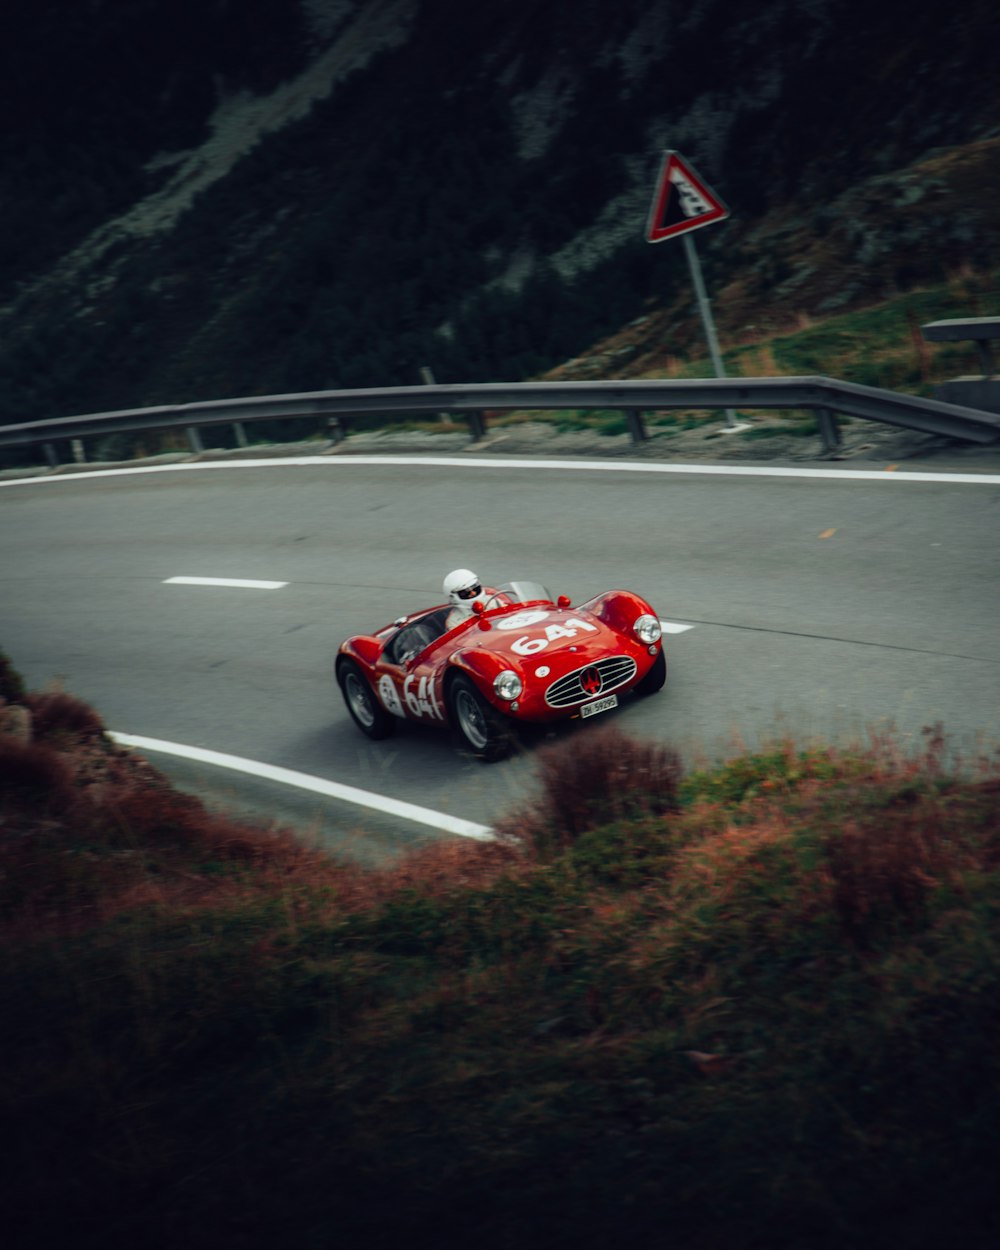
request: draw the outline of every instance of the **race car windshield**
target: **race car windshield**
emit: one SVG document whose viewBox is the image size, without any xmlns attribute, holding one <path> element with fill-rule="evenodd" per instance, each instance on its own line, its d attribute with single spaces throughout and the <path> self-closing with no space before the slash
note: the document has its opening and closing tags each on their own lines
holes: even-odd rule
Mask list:
<svg viewBox="0 0 1000 1250">
<path fill-rule="evenodd" d="M 550 592 L 546 587 L 536 582 L 519 580 L 502 584 L 495 588 L 501 593 L 513 604 L 526 604 L 540 601 L 553 602 Z"/>
</svg>

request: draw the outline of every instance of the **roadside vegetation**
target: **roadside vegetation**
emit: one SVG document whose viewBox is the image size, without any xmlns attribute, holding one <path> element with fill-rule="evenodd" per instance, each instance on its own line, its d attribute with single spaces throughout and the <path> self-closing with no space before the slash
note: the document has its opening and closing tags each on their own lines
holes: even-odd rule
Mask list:
<svg viewBox="0 0 1000 1250">
<path fill-rule="evenodd" d="M 938 384 L 954 376 L 981 372 L 974 343 L 930 343 L 924 339 L 920 326 L 939 319 L 991 315 L 997 306 L 1000 272 L 966 266 L 955 270 L 945 282 L 891 295 L 848 311 L 817 317 L 789 308 L 778 325 L 772 315 L 769 326 L 728 325 L 722 333 L 722 352 L 726 374 L 731 377 L 825 376 L 844 381 L 930 398 Z M 544 377 L 564 380 L 698 378 L 715 376 L 700 332 L 686 328 L 683 352 L 674 347 L 661 313 L 635 322 L 587 352 L 547 373 Z M 629 432 L 626 417 L 621 411 L 556 411 L 498 415 L 490 423 L 499 426 L 546 419 L 561 430 L 586 430 L 615 436 Z M 817 424 L 812 412 L 749 410 L 739 416 L 758 425 L 747 437 L 816 436 Z M 698 410 L 646 413 L 647 428 L 655 437 L 719 423 L 721 413 Z"/>
<path fill-rule="evenodd" d="M 885 737 L 839 748 L 784 742 L 687 774 L 671 749 L 588 727 L 537 754 L 541 797 L 526 809 L 498 814 L 494 843 L 447 841 L 374 872 L 342 864 L 291 832 L 239 825 L 177 792 L 146 762 L 112 744 L 94 710 L 65 692 L 31 693 L 0 658 L 0 1104 L 10 1151 L 1 1182 L 5 1229 L 18 1247 L 128 1243 L 150 1247 L 321 1247 L 420 1243 L 498 1248 L 571 1246 L 922 1247 L 994 1245 L 998 1220 L 992 1160 L 1000 1089 L 1000 758 L 954 759 L 938 729 L 912 754 Z"/>
<path fill-rule="evenodd" d="M 980 367 L 974 343 L 928 343 L 920 327 L 933 320 L 987 314 L 995 308 L 1000 272 L 966 266 L 954 271 L 945 282 L 888 296 L 871 304 L 823 317 L 788 310 L 781 325 L 730 327 L 722 342 L 725 371 L 729 377 L 767 377 L 817 375 L 929 398 L 938 384 L 956 375 L 979 373 Z M 683 350 L 673 346 L 662 314 L 641 318 L 586 352 L 540 376 L 542 380 L 655 379 L 689 379 L 715 376 L 713 366 L 699 333 L 686 326 Z M 619 437 L 630 432 L 626 415 L 620 409 L 531 411 L 489 414 L 489 428 L 502 430 L 534 423 L 546 423 L 561 432 L 578 431 Z M 755 426 L 745 436 L 752 440 L 789 436 L 807 438 L 819 434 L 814 413 L 796 410 L 749 410 L 738 415 Z M 672 434 L 716 426 L 722 413 L 702 410 L 647 412 L 644 419 L 650 436 L 669 438 Z M 420 430 L 429 434 L 451 434 L 468 430 L 464 422 L 433 419 L 386 422 L 382 427 L 387 431 Z"/>
</svg>

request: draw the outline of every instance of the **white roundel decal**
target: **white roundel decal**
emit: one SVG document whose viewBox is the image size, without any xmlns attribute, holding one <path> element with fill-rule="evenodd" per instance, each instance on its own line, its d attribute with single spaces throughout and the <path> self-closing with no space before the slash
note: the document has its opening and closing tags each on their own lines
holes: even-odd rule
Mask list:
<svg viewBox="0 0 1000 1250">
<path fill-rule="evenodd" d="M 518 631 L 523 630 L 548 619 L 550 612 L 536 609 L 519 612 L 509 617 L 505 617 L 493 622 L 496 628 L 506 631 Z"/>
<path fill-rule="evenodd" d="M 383 674 L 378 683 L 378 695 L 386 710 L 398 717 L 405 718 L 398 691 L 389 674 Z"/>
<path fill-rule="evenodd" d="M 540 665 L 535 671 L 537 677 L 542 678 L 547 677 L 551 671 L 548 665 Z"/>
</svg>

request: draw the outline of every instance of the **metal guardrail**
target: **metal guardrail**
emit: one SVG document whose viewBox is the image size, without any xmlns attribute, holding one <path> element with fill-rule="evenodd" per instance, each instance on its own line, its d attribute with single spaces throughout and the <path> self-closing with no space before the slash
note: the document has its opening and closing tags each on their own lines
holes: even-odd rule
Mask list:
<svg viewBox="0 0 1000 1250">
<path fill-rule="evenodd" d="M 935 387 L 934 397 L 944 402 L 970 406 L 979 409 L 1000 414 L 1000 378 L 996 374 L 996 367 L 992 347 L 994 341 L 1000 340 L 1000 317 L 949 318 L 921 326 L 924 338 L 933 342 L 973 342 L 976 346 L 982 370 L 981 376 L 963 376 L 946 381 Z"/>
<path fill-rule="evenodd" d="M 995 364 L 992 352 L 992 342 L 1000 339 L 1000 317 L 977 317 L 975 318 L 952 318 L 928 323 L 922 326 L 922 332 L 927 341 L 944 342 L 973 341 L 976 345 L 984 376 L 990 376 L 995 373 Z"/>
<path fill-rule="evenodd" d="M 1000 414 L 818 376 L 691 379 L 456 384 L 326 391 L 212 401 L 73 416 L 0 427 L 0 447 L 45 445 L 50 463 L 57 463 L 56 442 L 138 430 L 186 429 L 309 416 L 325 421 L 333 437 L 340 437 L 361 417 L 446 413 L 465 416 L 475 442 L 486 434 L 488 411 L 618 409 L 627 415 L 633 442 L 643 442 L 648 436 L 643 414 L 650 412 L 692 409 L 805 409 L 815 411 L 825 450 L 834 451 L 841 441 L 838 414 L 984 444 L 1000 441 Z"/>
</svg>

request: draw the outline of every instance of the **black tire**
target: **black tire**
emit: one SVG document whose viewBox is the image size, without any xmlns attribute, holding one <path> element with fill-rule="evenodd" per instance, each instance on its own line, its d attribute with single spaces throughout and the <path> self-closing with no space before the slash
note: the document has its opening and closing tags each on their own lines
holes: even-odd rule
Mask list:
<svg viewBox="0 0 1000 1250">
<path fill-rule="evenodd" d="M 641 696 L 648 696 L 661 690 L 665 683 L 666 677 L 666 664 L 665 653 L 661 649 L 654 663 L 648 672 L 634 688 L 635 693 Z"/>
<path fill-rule="evenodd" d="M 471 679 L 459 673 L 452 679 L 447 692 L 449 720 L 460 747 L 485 762 L 497 761 L 509 756 L 517 743 L 513 727 L 505 718 L 494 710 L 479 693 Z"/>
<path fill-rule="evenodd" d="M 385 739 L 395 733 L 396 719 L 383 708 L 358 664 L 351 660 L 343 660 L 338 668 L 337 677 L 347 709 L 358 728 L 368 737 L 373 740 Z"/>
</svg>

